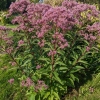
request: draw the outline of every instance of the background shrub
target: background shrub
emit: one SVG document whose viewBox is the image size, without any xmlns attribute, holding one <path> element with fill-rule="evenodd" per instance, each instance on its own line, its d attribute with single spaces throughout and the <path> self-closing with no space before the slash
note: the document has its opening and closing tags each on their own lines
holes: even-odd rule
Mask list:
<svg viewBox="0 0 100 100">
<path fill-rule="evenodd" d="M 12 1 L 13 2 L 16 0 L 0 0 L 0 10 L 3 10 L 8 9 Z"/>
<path fill-rule="evenodd" d="M 44 0 L 44 3 L 49 4 L 52 6 L 57 6 L 61 5 L 64 0 Z"/>
</svg>

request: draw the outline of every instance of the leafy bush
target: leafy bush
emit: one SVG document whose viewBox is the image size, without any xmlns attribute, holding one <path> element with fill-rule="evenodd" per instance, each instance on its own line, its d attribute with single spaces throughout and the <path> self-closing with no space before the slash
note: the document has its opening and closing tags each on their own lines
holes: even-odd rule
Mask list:
<svg viewBox="0 0 100 100">
<path fill-rule="evenodd" d="M 7 4 L 6 0 L 1 0 L 0 3 L 0 10 L 5 9 L 6 8 L 6 4 Z"/>
<path fill-rule="evenodd" d="M 5 25 L 10 24 L 11 26 L 12 23 L 11 22 L 14 17 L 15 16 L 7 17 L 8 12 L 6 11 L 1 11 L 0 14 L 0 23 L 1 25 Z"/>
<path fill-rule="evenodd" d="M 4 11 L 6 12 L 2 11 L 0 13 L 0 22 L 2 25 L 6 25 L 7 21 L 6 17 L 7 13 L 8 12 Z"/>
<path fill-rule="evenodd" d="M 4 10 L 8 8 L 9 8 L 9 7 L 12 1 L 13 2 L 16 0 L 0 0 L 0 10 Z"/>
<path fill-rule="evenodd" d="M 85 4 L 81 4 L 74 1 L 71 1 L 65 0 L 60 7 L 53 7 L 49 5 L 45 4 L 38 4 L 30 3 L 30 1 L 26 0 L 21 0 L 19 1 L 11 4 L 8 17 L 9 16 L 16 15 L 14 19 L 12 21 L 13 24 L 17 24 L 18 26 L 17 28 L 13 29 L 2 26 L 0 28 L 0 45 L 1 49 L 4 53 L 8 54 L 11 59 L 11 66 L 12 66 L 18 70 L 16 71 L 20 74 L 18 79 L 16 79 L 20 85 L 19 89 L 20 88 L 23 88 L 26 92 L 25 96 L 30 100 L 60 100 L 65 97 L 65 96 L 72 88 L 76 88 L 77 84 L 79 84 L 87 79 L 87 75 L 88 76 L 95 72 L 100 66 L 100 55 L 98 47 L 97 49 L 97 44 L 98 44 L 96 40 L 99 38 L 100 32 L 100 27 L 99 16 L 100 12 L 96 9 L 96 7 L 91 5 Z M 16 83 L 13 78 L 9 80 L 9 83 L 13 85 L 14 83 L 16 86 Z"/>
<path fill-rule="evenodd" d="M 30 0 L 31 2 L 38 3 L 40 1 L 38 0 Z"/>
</svg>

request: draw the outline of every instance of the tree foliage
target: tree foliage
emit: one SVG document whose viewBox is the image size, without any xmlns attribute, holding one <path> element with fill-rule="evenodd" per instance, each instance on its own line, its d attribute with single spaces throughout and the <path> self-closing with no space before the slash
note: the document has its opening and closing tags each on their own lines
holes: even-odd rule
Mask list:
<svg viewBox="0 0 100 100">
<path fill-rule="evenodd" d="M 12 1 L 13 2 L 16 0 L 0 0 L 0 10 L 3 10 L 8 9 Z"/>
</svg>

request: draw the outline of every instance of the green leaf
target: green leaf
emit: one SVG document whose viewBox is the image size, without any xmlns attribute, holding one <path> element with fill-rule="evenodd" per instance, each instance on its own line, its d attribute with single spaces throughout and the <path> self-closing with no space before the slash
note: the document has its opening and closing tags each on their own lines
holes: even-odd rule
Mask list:
<svg viewBox="0 0 100 100">
<path fill-rule="evenodd" d="M 40 98 L 40 94 L 36 95 L 36 96 L 35 100 L 42 100 Z"/>
<path fill-rule="evenodd" d="M 29 100 L 35 100 L 35 98 L 36 94 L 34 93 L 33 95 L 32 93 Z"/>
<path fill-rule="evenodd" d="M 47 92 L 43 98 L 43 99 L 47 99 L 50 94 L 50 92 Z"/>
<path fill-rule="evenodd" d="M 51 62 L 50 61 L 50 60 L 51 59 L 42 57 L 38 59 L 41 61 L 45 61 L 47 63 Z"/>
<path fill-rule="evenodd" d="M 82 55 L 84 53 L 85 49 L 79 46 L 77 46 L 77 49 L 81 51 Z"/>
<path fill-rule="evenodd" d="M 79 84 L 79 78 L 77 77 L 75 77 L 75 79 Z"/>
<path fill-rule="evenodd" d="M 86 40 L 84 40 L 84 44 L 85 42 L 84 46 L 85 44 L 88 45 L 89 45 L 89 42 Z"/>
<path fill-rule="evenodd" d="M 23 60 L 23 62 L 22 66 L 26 66 L 27 64 L 31 62 L 31 59 L 26 58 L 28 59 Z"/>
<path fill-rule="evenodd" d="M 80 66 L 75 66 L 76 69 L 84 69 L 84 67 Z"/>
<path fill-rule="evenodd" d="M 54 100 L 54 96 L 52 94 L 51 96 L 51 100 Z"/>
<path fill-rule="evenodd" d="M 57 87 L 61 90 L 65 90 L 65 87 L 64 87 L 60 85 L 55 86 Z"/>
<path fill-rule="evenodd" d="M 64 56 L 65 52 L 61 50 L 58 50 L 57 53 L 63 56 Z"/>
<path fill-rule="evenodd" d="M 66 64 L 60 61 L 57 61 L 55 64 L 55 65 L 66 66 Z"/>
<path fill-rule="evenodd" d="M 70 73 L 74 73 L 80 71 L 82 69 L 84 69 L 84 67 L 80 66 L 76 66 L 74 67 L 73 67 L 71 71 L 70 72 Z"/>
<path fill-rule="evenodd" d="M 54 79 L 62 85 L 63 85 L 63 84 L 60 78 L 59 77 L 58 73 L 56 72 L 52 73 L 54 74 Z"/>
<path fill-rule="evenodd" d="M 80 60 L 77 62 L 82 63 L 87 65 L 88 63 L 86 61 Z"/>
<path fill-rule="evenodd" d="M 71 40 L 73 40 L 73 38 L 71 34 L 70 33 L 65 35 Z"/>
<path fill-rule="evenodd" d="M 66 65 L 66 67 L 61 67 L 63 66 L 59 67 L 59 70 L 62 71 L 66 71 L 68 69 Z"/>
<path fill-rule="evenodd" d="M 60 100 L 60 98 L 58 94 L 58 93 L 53 91 L 54 96 L 58 99 L 56 100 Z"/>
<path fill-rule="evenodd" d="M 50 95 L 49 98 L 46 100 L 51 100 L 51 99 Z"/>
<path fill-rule="evenodd" d="M 78 55 L 74 50 L 73 52 L 73 56 L 71 56 L 75 59 L 78 59 Z"/>
<path fill-rule="evenodd" d="M 43 48 L 44 51 L 47 52 L 51 50 L 51 48 Z"/>
<path fill-rule="evenodd" d="M 53 47 L 50 42 L 45 41 L 47 42 L 44 44 L 48 46 L 48 48 L 49 48 L 53 49 Z"/>
<path fill-rule="evenodd" d="M 67 81 L 67 85 L 73 87 L 75 87 L 74 82 L 71 78 L 68 78 Z"/>
<path fill-rule="evenodd" d="M 75 81 L 75 76 L 72 74 L 70 74 L 71 79 Z"/>
</svg>

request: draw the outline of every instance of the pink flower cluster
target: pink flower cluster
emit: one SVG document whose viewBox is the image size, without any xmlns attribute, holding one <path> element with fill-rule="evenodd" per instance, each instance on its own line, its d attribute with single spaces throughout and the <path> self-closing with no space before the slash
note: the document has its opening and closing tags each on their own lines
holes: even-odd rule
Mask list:
<svg viewBox="0 0 100 100">
<path fill-rule="evenodd" d="M 13 62 L 8 62 L 13 66 L 17 65 L 16 64 L 16 62 L 12 61 Z"/>
<path fill-rule="evenodd" d="M 9 46 L 11 46 L 13 43 L 12 37 L 10 37 L 6 34 L 1 34 L 1 39 Z"/>
<path fill-rule="evenodd" d="M 54 26 L 62 29 L 63 30 L 69 30 L 71 29 L 73 25 L 80 24 L 82 24 L 81 19 L 80 21 L 81 17 L 81 12 L 88 11 L 89 11 L 89 14 L 88 12 L 86 16 L 89 21 L 91 16 L 98 17 L 100 13 L 100 11 L 97 10 L 95 6 L 92 5 L 79 3 L 74 0 L 65 0 L 62 4 L 62 6 L 58 7 L 52 7 L 48 5 L 44 4 L 37 3 L 37 4 L 32 3 L 31 4 L 29 0 L 19 0 L 18 2 L 12 3 L 10 7 L 9 14 L 13 14 L 13 13 L 17 12 L 21 14 L 21 17 L 20 15 L 16 17 L 13 21 L 13 23 L 16 22 L 18 22 L 21 27 L 18 27 L 21 29 L 26 28 L 25 25 L 26 22 L 28 24 L 32 26 L 27 28 L 29 31 L 38 30 L 36 31 L 40 30 L 41 31 L 37 32 L 37 35 L 39 38 L 44 36 L 44 34 Z"/>
<path fill-rule="evenodd" d="M 11 84 L 15 83 L 14 82 L 14 79 L 13 78 L 7 81 Z"/>
<path fill-rule="evenodd" d="M 100 23 L 98 22 L 94 23 L 94 24 L 90 26 L 91 25 L 87 25 L 87 27 L 86 27 L 89 32 L 98 32 L 96 33 L 100 34 Z"/>
<path fill-rule="evenodd" d="M 11 28 L 7 28 L 6 26 L 0 26 L 0 31 L 4 31 L 11 30 Z"/>
<path fill-rule="evenodd" d="M 38 92 L 38 91 L 43 89 L 47 89 L 49 87 L 43 82 L 45 81 L 39 80 L 38 80 L 36 85 L 35 86 L 35 91 Z"/>
<path fill-rule="evenodd" d="M 95 6 L 87 4 L 79 3 L 74 0 L 66 0 L 62 3 L 62 7 L 63 6 L 70 10 L 74 13 L 76 17 L 80 18 L 81 16 L 81 12 L 88 11 L 90 12 L 88 14 L 87 12 L 87 16 L 86 14 L 87 18 L 91 18 L 89 17 L 92 16 L 99 17 L 100 11 L 97 10 Z"/>
<path fill-rule="evenodd" d="M 90 42 L 90 43 L 96 40 L 97 38 L 97 36 L 96 36 L 91 33 L 87 33 L 84 31 L 80 31 L 80 34 L 83 38 L 84 36 L 84 39 Z"/>
<path fill-rule="evenodd" d="M 91 48 L 88 46 L 86 46 L 86 51 L 88 52 Z"/>
<path fill-rule="evenodd" d="M 45 81 L 39 80 L 38 80 L 36 84 L 28 77 L 27 79 L 22 81 L 21 84 L 21 86 L 26 87 L 28 87 L 33 86 L 36 92 L 37 92 L 42 89 L 45 88 L 43 89 L 47 89 L 49 87 L 43 82 Z M 11 79 L 11 81 L 12 81 L 12 80 Z"/>
<path fill-rule="evenodd" d="M 14 49 L 12 48 L 14 47 L 7 47 L 6 50 L 7 53 L 10 54 L 12 53 Z"/>
<path fill-rule="evenodd" d="M 64 39 L 64 34 L 57 32 L 52 35 L 52 36 L 54 40 L 52 42 L 53 44 L 57 44 L 59 48 L 60 47 L 61 49 L 65 49 L 63 48 L 68 47 L 68 43 L 66 39 Z"/>
<path fill-rule="evenodd" d="M 14 4 L 13 1 L 10 7 L 9 14 L 10 15 L 13 13 L 17 13 L 18 12 L 23 13 L 25 10 L 28 4 L 30 4 L 30 1 L 28 0 L 18 0 L 17 2 L 16 0 Z"/>
<path fill-rule="evenodd" d="M 1 47 L 2 51 L 7 53 L 10 54 L 12 54 L 10 53 L 14 50 L 13 47 L 13 40 L 12 36 L 7 35 L 9 34 L 8 31 L 9 30 L 11 29 L 4 27 L 2 28 L 4 29 L 0 29 L 0 35 L 1 45 L 2 43 Z"/>
<path fill-rule="evenodd" d="M 19 0 L 19 1 L 11 4 L 9 12 L 10 15 L 14 13 L 19 13 L 17 17 L 15 17 L 12 21 L 13 24 L 18 23 L 19 26 L 18 26 L 16 30 L 19 31 L 24 31 L 26 32 L 33 33 L 34 34 L 31 34 L 31 37 L 34 37 L 40 39 L 38 43 L 38 44 L 40 47 L 44 47 L 45 45 L 46 40 L 43 38 L 49 34 L 49 32 L 53 30 L 54 35 L 57 35 L 57 37 L 61 37 L 62 38 L 57 38 L 55 39 L 59 40 L 58 44 L 62 49 L 68 46 L 67 40 L 65 38 L 64 40 L 64 35 L 61 34 L 65 32 L 66 31 L 71 31 L 75 25 L 76 26 L 77 24 L 81 26 L 81 27 L 85 24 L 84 19 L 82 22 L 82 18 L 81 13 L 85 11 L 89 11 L 88 12 L 86 16 L 87 18 L 85 19 L 90 21 L 90 17 L 99 17 L 100 11 L 97 10 L 96 7 L 88 4 L 79 3 L 74 0 L 65 0 L 62 4 L 62 6 L 58 7 L 51 7 L 50 5 L 37 3 L 37 4 L 32 3 L 31 4 L 29 0 Z M 88 25 L 87 28 L 88 32 L 98 30 L 99 34 L 100 33 L 99 29 L 100 23 L 96 23 L 91 26 Z M 92 35 L 87 37 L 85 33 L 84 36 L 86 38 L 90 38 L 95 40 L 93 36 Z M 54 33 L 58 31 L 59 32 L 60 30 L 60 34 L 56 33 L 58 34 Z M 54 40 L 53 43 L 55 40 L 54 38 Z M 33 32 L 36 32 L 34 33 Z M 63 36 L 60 36 L 61 35 Z"/>
<path fill-rule="evenodd" d="M 21 84 L 21 86 L 29 87 L 34 85 L 33 81 L 28 77 L 27 79 L 22 81 Z"/>
<path fill-rule="evenodd" d="M 62 6 L 66 7 L 67 9 L 71 9 L 79 4 L 74 0 L 64 0 L 64 2 L 62 2 Z"/>
<path fill-rule="evenodd" d="M 45 43 L 45 39 L 44 41 L 43 39 L 39 41 L 38 44 L 40 47 L 44 47 Z"/>
<path fill-rule="evenodd" d="M 72 26 L 76 24 L 77 23 L 77 19 L 73 17 L 75 16 L 74 15 L 73 12 L 71 12 L 64 7 L 62 6 L 60 7 L 50 8 L 44 15 L 42 18 L 44 24 L 45 23 L 49 25 L 52 25 L 52 27 L 62 28 L 60 29 L 64 30 L 68 30 L 72 28 Z"/>
<path fill-rule="evenodd" d="M 38 65 L 37 64 L 36 69 L 40 69 L 41 67 L 42 66 Z"/>
<path fill-rule="evenodd" d="M 19 47 L 23 45 L 24 43 L 24 41 L 23 40 L 19 40 L 18 43 L 18 45 Z"/>
<path fill-rule="evenodd" d="M 57 54 L 57 51 L 55 50 L 50 50 L 50 53 L 49 51 L 48 56 L 53 56 Z"/>
</svg>

